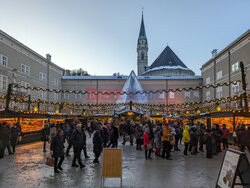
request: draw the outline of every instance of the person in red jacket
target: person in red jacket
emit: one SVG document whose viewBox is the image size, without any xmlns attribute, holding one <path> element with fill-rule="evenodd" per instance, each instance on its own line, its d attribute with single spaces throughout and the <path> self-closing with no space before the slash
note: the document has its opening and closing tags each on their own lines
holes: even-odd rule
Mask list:
<svg viewBox="0 0 250 188">
<path fill-rule="evenodd" d="M 227 129 L 225 124 L 223 124 L 222 127 L 222 134 L 221 138 L 223 143 L 223 148 L 225 151 L 226 147 L 228 150 L 228 138 L 230 133 L 229 129 Z"/>
<path fill-rule="evenodd" d="M 149 137 L 149 129 L 147 128 L 144 133 L 143 140 L 144 140 L 144 144 L 142 145 L 144 145 L 145 153 L 145 157 L 146 161 L 148 159 L 152 159 L 151 156 L 152 149 L 152 145 L 151 141 Z"/>
</svg>

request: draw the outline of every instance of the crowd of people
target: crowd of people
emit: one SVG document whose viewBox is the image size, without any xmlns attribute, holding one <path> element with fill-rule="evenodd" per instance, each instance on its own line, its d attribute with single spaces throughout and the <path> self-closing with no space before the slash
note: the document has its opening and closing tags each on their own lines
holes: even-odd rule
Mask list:
<svg viewBox="0 0 250 188">
<path fill-rule="evenodd" d="M 191 120 L 184 124 L 179 120 L 167 122 L 147 121 L 143 123 L 139 121 L 122 121 L 106 122 L 102 123 L 94 119 L 86 123 L 75 122 L 67 123 L 60 123 L 56 124 L 47 122 L 42 130 L 41 139 L 43 142 L 43 152 L 47 152 L 47 143 L 50 143 L 49 146 L 52 157 L 55 159 L 54 172 L 58 173 L 63 170 L 62 166 L 65 156 L 70 156 L 70 151 L 73 147 L 73 154 L 72 167 L 85 167 L 81 157 L 82 150 L 85 158 L 86 159 L 90 158 L 87 149 L 87 136 L 92 138 L 94 158 L 93 163 L 99 163 L 99 158 L 102 152 L 103 148 L 117 148 L 119 136 L 122 138 L 122 145 L 126 145 L 127 141 L 132 146 L 136 143 L 136 150 L 144 150 L 146 160 L 150 160 L 153 156 L 169 160 L 173 159 L 173 152 L 180 152 L 180 144 L 184 144 L 183 155 L 186 159 L 190 155 L 195 155 L 206 150 L 206 157 L 211 158 L 215 155 L 228 148 L 228 140 L 230 132 L 224 123 L 221 127 L 215 123 L 211 128 L 206 128 L 204 124 L 200 123 L 194 124 Z M 0 124 L 0 158 L 3 158 L 5 149 L 7 148 L 10 155 L 14 153 L 17 140 L 21 133 L 21 128 L 18 123 L 14 123 L 12 126 L 4 122 Z M 245 129 L 245 125 L 239 125 L 233 135 L 238 146 L 241 151 L 244 151 L 246 147 L 250 150 L 250 127 L 248 124 L 248 129 Z"/>
</svg>

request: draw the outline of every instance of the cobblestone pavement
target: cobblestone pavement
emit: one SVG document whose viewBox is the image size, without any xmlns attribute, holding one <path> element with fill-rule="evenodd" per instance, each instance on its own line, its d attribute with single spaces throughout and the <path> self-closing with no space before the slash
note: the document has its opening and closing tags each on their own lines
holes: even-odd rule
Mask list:
<svg viewBox="0 0 250 188">
<path fill-rule="evenodd" d="M 176 152 L 171 152 L 173 161 L 168 161 L 161 158 L 154 158 L 146 161 L 144 158 L 144 151 L 135 151 L 135 146 L 131 146 L 126 143 L 128 145 L 120 146 L 123 150 L 123 161 L 122 168 L 123 178 L 122 187 L 157 188 L 165 187 L 174 188 L 207 188 L 214 187 L 223 157 L 223 152 L 211 159 L 207 159 L 205 156 L 205 152 L 188 158 L 184 158 L 182 151 Z M 100 187 L 101 183 L 101 164 L 93 164 L 93 157 L 91 139 L 88 138 L 88 153 L 91 158 L 89 159 L 83 159 L 83 163 L 87 166 L 83 169 L 71 167 L 72 157 L 66 157 L 63 164 L 64 172 L 59 174 L 54 174 L 53 168 L 45 165 L 46 156 L 50 153 L 42 153 L 42 143 L 38 142 L 20 146 L 18 147 L 15 155 L 7 156 L 0 160 L 0 187 L 6 188 L 10 187 L 25 188 L 31 188 L 78 187 Z M 105 179 L 104 186 L 107 187 L 120 187 L 120 179 Z M 183 145 L 179 147 L 183 150 Z"/>
</svg>

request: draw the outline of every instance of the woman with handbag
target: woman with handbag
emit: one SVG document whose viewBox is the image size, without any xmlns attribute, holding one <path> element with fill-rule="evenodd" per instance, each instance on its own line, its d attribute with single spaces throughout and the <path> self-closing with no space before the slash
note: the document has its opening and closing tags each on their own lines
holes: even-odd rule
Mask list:
<svg viewBox="0 0 250 188">
<path fill-rule="evenodd" d="M 64 160 L 64 152 L 63 148 L 64 150 L 63 141 L 63 130 L 59 129 L 61 130 L 58 130 L 55 137 L 53 137 L 52 141 L 51 146 L 53 153 L 52 157 L 55 158 L 54 167 L 54 173 L 59 173 L 58 169 L 62 171 L 64 169 L 61 166 Z M 59 163 L 58 164 L 59 157 L 60 159 Z"/>
<path fill-rule="evenodd" d="M 147 128 L 144 133 L 144 140 L 143 138 L 144 142 L 145 156 L 146 161 L 148 159 L 152 159 L 151 157 L 152 147 L 152 143 L 149 137 L 149 132 L 151 131 Z"/>
</svg>

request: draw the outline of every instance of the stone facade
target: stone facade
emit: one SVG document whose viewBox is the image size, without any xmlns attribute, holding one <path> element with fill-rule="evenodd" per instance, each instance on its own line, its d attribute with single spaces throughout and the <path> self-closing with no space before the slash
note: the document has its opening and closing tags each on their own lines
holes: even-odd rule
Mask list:
<svg viewBox="0 0 250 188">
<path fill-rule="evenodd" d="M 239 80 L 241 80 L 241 73 L 240 64 L 241 60 L 244 64 L 247 84 L 250 82 L 250 30 L 248 30 L 219 53 L 217 54 L 202 66 L 201 71 L 202 76 L 203 80 L 203 85 L 215 84 L 229 82 Z M 224 86 L 220 88 L 215 89 L 211 88 L 207 89 L 203 89 L 203 93 L 202 98 L 203 100 L 219 98 L 225 97 L 229 97 L 243 93 L 242 87 L 241 83 L 237 85 L 231 85 L 230 87 Z M 225 107 L 237 107 L 239 102 L 232 102 Z M 250 90 L 250 85 L 248 84 L 247 87 L 248 94 Z"/>
<path fill-rule="evenodd" d="M 128 76 L 63 76 L 64 69 L 51 62 L 51 56 L 47 54 L 46 58 L 40 55 L 2 31 L 0 32 L 0 95 L 6 95 L 8 83 L 16 83 L 20 85 L 53 89 L 73 90 L 90 91 L 88 92 L 104 91 L 113 92 L 121 91 Z M 247 82 L 250 82 L 249 72 L 250 46 L 249 41 L 250 39 L 249 30 L 241 36 L 218 54 L 203 65 L 201 69 L 202 77 L 193 75 L 185 76 L 179 76 L 175 75 L 167 76 L 139 76 L 137 77 L 141 84 L 142 88 L 146 91 L 168 89 L 194 87 L 204 85 L 222 83 L 241 79 L 239 62 L 243 61 L 246 68 Z M 201 90 L 186 92 L 167 93 L 160 94 L 160 93 L 148 95 L 149 104 L 179 104 L 187 102 L 195 102 L 203 100 L 231 96 L 242 93 L 241 85 L 228 87 L 224 87 L 220 90 L 210 88 Z M 97 104 L 104 103 L 115 103 L 119 96 L 111 96 L 99 95 L 98 97 L 92 94 L 81 95 L 73 94 L 57 94 L 51 93 L 49 94 L 36 91 L 19 90 L 16 95 L 26 96 L 30 94 L 31 99 L 37 99 L 53 101 L 69 102 Z M 210 93 L 210 98 L 207 94 L 208 90 Z M 230 106 L 237 105 L 232 102 Z M 46 110 L 46 106 L 40 110 Z M 13 103 L 12 107 L 18 104 Z M 247 89 L 249 93 L 249 83 Z M 2 102 L 0 107 L 4 107 Z M 217 90 L 218 96 L 215 95 Z"/>
<path fill-rule="evenodd" d="M 51 62 L 51 57 L 48 53 L 45 58 L 24 45 L 13 38 L 7 34 L 0 30 L 0 86 L 0 95 L 6 95 L 7 91 L 8 83 L 14 83 L 25 86 L 46 88 L 61 89 L 62 87 L 62 83 L 61 81 L 63 70 L 62 68 Z M 60 95 L 51 93 L 49 94 L 41 91 L 39 92 L 32 92 L 28 90 L 20 90 L 15 94 L 21 96 L 30 94 L 32 99 L 51 100 L 60 101 Z"/>
</svg>

